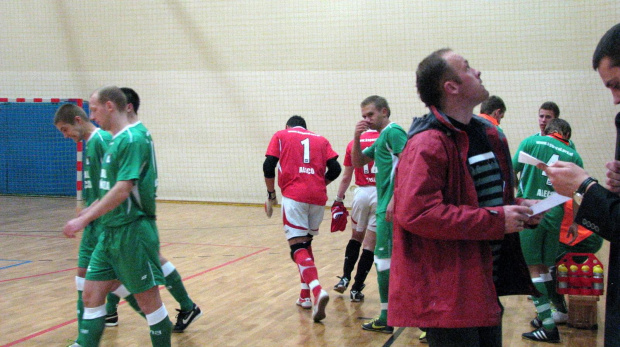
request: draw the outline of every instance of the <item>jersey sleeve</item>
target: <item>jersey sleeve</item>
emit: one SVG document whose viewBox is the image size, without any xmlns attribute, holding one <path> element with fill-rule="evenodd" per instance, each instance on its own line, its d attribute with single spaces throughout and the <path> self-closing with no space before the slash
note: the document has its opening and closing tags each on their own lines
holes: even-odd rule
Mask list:
<svg viewBox="0 0 620 347">
<path fill-rule="evenodd" d="M 524 165 L 525 164 L 518 162 L 519 153 L 524 150 L 526 141 L 526 139 L 519 144 L 519 146 L 512 159 L 513 169 L 515 172 L 519 172 L 523 171 Z"/>
<path fill-rule="evenodd" d="M 372 159 L 373 160 L 375 159 L 374 155 L 375 155 L 376 142 L 375 142 L 369 147 L 368 147 L 362 151 L 362 154 Z"/>
<path fill-rule="evenodd" d="M 277 158 L 280 158 L 280 143 L 279 132 L 275 134 L 274 134 L 271 139 L 269 144 L 265 155 L 268 155 L 273 156 Z"/>
<path fill-rule="evenodd" d="M 337 158 L 339 155 L 333 149 L 330 143 L 326 139 L 326 148 L 325 146 L 326 153 L 325 151 L 326 155 L 325 157 L 327 162 L 327 160 L 328 160 Z"/>
<path fill-rule="evenodd" d="M 392 149 L 394 155 L 400 154 L 403 150 L 407 142 L 407 135 L 404 130 L 400 127 L 395 127 L 393 131 L 389 132 L 388 137 L 388 143 Z"/>
<path fill-rule="evenodd" d="M 346 148 L 344 160 L 343 165 L 346 167 L 350 167 L 352 166 L 351 151 L 353 143 L 354 142 L 350 141 Z"/>
<path fill-rule="evenodd" d="M 146 156 L 151 151 L 143 137 L 132 141 L 128 141 L 124 144 L 119 156 L 119 168 L 117 177 L 117 181 L 123 181 L 136 180 L 140 178 L 141 171 L 145 164 L 147 159 Z"/>
</svg>

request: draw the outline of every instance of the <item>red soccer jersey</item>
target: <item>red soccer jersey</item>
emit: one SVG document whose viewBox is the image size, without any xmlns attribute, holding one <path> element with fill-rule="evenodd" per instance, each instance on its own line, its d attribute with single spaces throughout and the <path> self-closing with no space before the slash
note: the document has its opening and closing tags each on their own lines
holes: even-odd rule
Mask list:
<svg viewBox="0 0 620 347">
<path fill-rule="evenodd" d="M 375 177 L 376 169 L 374 166 L 374 161 L 372 161 L 362 167 L 362 168 L 354 168 L 355 178 L 355 184 L 359 186 L 376 186 L 376 181 Z M 361 134 L 360 141 L 361 149 L 362 151 L 373 144 L 380 134 L 377 130 L 369 130 Z M 344 162 L 344 166 L 352 167 L 351 153 L 353 142 L 352 140 L 347 147 Z"/>
<path fill-rule="evenodd" d="M 318 205 L 325 205 L 327 198 L 325 179 L 326 163 L 329 159 L 337 158 L 338 154 L 333 150 L 329 142 L 323 136 L 316 134 L 301 127 L 295 127 L 283 130 L 274 134 L 269 144 L 266 154 L 279 158 L 278 169 L 278 183 L 282 195 L 295 201 Z"/>
</svg>

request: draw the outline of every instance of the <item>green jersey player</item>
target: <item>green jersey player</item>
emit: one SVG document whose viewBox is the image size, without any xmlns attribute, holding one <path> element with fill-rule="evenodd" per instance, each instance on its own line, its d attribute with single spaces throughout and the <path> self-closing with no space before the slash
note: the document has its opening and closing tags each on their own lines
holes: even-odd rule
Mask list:
<svg viewBox="0 0 620 347">
<path fill-rule="evenodd" d="M 361 325 L 365 330 L 389 333 L 393 333 L 393 327 L 387 325 L 387 319 L 389 284 L 389 273 L 392 250 L 392 219 L 393 207 L 392 200 L 394 184 L 393 180 L 394 170 L 398 161 L 398 157 L 402 151 L 407 141 L 406 132 L 398 125 L 390 121 L 390 109 L 385 98 L 375 95 L 367 98 L 361 103 L 362 120 L 356 126 L 351 154 L 353 166 L 361 167 L 374 160 L 374 164 L 377 169 L 376 176 L 377 199 L 376 218 L 376 242 L 374 254 L 381 305 L 381 312 L 379 316 Z M 369 128 L 380 132 L 380 136 L 372 146 L 361 152 L 360 135 Z"/>
<path fill-rule="evenodd" d="M 549 267 L 553 267 L 558 252 L 560 227 L 564 212 L 562 204 L 553 208 L 546 213 L 538 226 L 533 229 L 524 229 L 520 234 L 522 249 L 527 264 L 535 287 L 541 292 L 542 296 L 532 298 L 538 313 L 538 317 L 531 321 L 532 327 L 548 332 L 556 330 L 555 322 L 565 321 L 565 315 L 558 312 L 552 313 L 549 303 L 549 293 L 556 291 Z M 518 154 L 522 151 L 550 165 L 559 160 L 572 162 L 582 167 L 583 163 L 581 158 L 574 148 L 570 146 L 569 140 L 571 133 L 570 125 L 562 119 L 556 118 L 549 121 L 545 129 L 546 136 L 533 135 L 527 138 L 521 143 L 513 159 L 513 165 L 516 172 L 521 174 L 517 193 L 517 197 L 541 200 L 546 198 L 554 192 L 554 188 L 545 173 L 535 166 L 518 163 Z"/>
<path fill-rule="evenodd" d="M 100 183 L 100 199 L 82 214 L 65 225 L 63 232 L 70 236 L 98 217 L 104 230 L 93 253 L 86 276 L 85 290 L 84 313 L 79 339 L 82 346 L 97 346 L 103 333 L 106 308 L 104 304 L 106 294 L 116 288 L 121 281 L 137 299 L 151 331 L 150 335 L 153 346 L 170 346 L 172 326 L 157 287 L 165 283 L 158 256 L 159 241 L 155 220 L 155 175 L 152 144 L 143 133 L 131 126 L 127 116 L 127 100 L 123 92 L 117 87 L 105 87 L 94 92 L 90 97 L 91 118 L 113 134 L 113 139 L 103 158 Z"/>
</svg>

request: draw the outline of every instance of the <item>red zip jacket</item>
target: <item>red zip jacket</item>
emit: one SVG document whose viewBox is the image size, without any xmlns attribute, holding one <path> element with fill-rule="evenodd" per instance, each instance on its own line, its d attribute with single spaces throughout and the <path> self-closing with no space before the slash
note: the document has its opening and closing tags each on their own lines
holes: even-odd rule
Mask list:
<svg viewBox="0 0 620 347">
<path fill-rule="evenodd" d="M 415 120 L 410 131 L 410 139 L 400 157 L 395 180 L 394 198 L 395 204 L 392 260 L 391 261 L 388 323 L 393 326 L 452 328 L 495 326 L 501 324 L 501 314 L 497 295 L 520 294 L 537 294 L 532 284 L 520 248 L 518 234 L 504 235 L 504 207 L 479 208 L 474 183 L 467 166 L 468 139 L 467 134 L 453 127 L 444 115 L 431 107 L 432 113 Z M 493 151 L 500 165 L 504 182 L 504 204 L 515 204 L 511 161 L 506 140 L 490 122 L 474 116 L 471 125 L 485 127 Z M 489 240 L 503 240 L 499 265 L 499 277 L 497 291 L 492 279 L 493 263 Z"/>
</svg>

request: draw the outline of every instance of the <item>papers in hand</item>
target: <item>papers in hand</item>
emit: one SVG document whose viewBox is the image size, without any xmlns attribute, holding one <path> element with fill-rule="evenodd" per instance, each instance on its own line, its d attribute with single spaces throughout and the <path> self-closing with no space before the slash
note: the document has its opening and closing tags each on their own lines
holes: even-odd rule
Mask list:
<svg viewBox="0 0 620 347">
<path fill-rule="evenodd" d="M 546 165 L 545 163 L 530 155 L 522 151 L 519 152 L 518 161 L 519 163 L 528 164 L 535 166 L 538 164 L 542 164 Z"/>
<path fill-rule="evenodd" d="M 529 208 L 534 212 L 530 216 L 546 211 L 571 199 L 571 198 L 563 196 L 555 192 L 554 192 L 545 199 L 540 201 L 534 205 Z"/>
</svg>

